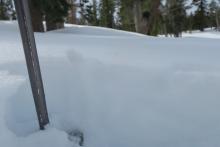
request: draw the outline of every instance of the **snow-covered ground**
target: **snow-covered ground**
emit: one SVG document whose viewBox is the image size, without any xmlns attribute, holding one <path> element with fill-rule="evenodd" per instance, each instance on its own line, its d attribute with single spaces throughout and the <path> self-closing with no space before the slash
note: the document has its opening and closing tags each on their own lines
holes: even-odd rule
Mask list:
<svg viewBox="0 0 220 147">
<path fill-rule="evenodd" d="M 183 33 L 183 37 L 191 37 L 204 38 L 219 39 L 220 39 L 220 32 L 217 32 L 216 30 L 209 28 L 207 30 L 206 28 L 204 32 L 196 31 L 192 31 L 192 33 Z"/>
<path fill-rule="evenodd" d="M 66 29 L 47 33 L 36 33 L 36 38 L 44 83 L 49 114 L 51 122 L 46 131 L 39 131 L 24 58 L 21 41 L 16 22 L 0 22 L 0 146 L 5 147 L 74 147 L 78 146 L 69 140 L 67 132 L 77 129 L 83 132 L 85 137 L 84 147 L 216 147 L 220 146 L 220 75 L 220 39 L 219 34 L 212 34 L 215 39 L 194 37 L 178 38 L 162 38 L 150 37 L 138 34 L 95 27 L 72 26 L 68 25 Z"/>
<path fill-rule="evenodd" d="M 205 32 L 198 31 L 200 30 L 196 30 L 189 32 L 190 31 L 184 32 L 182 33 L 182 37 L 185 38 L 203 38 L 216 39 L 220 39 L 220 32 L 216 31 L 214 28 L 210 29 L 212 28 L 208 28 L 203 31 Z M 167 36 L 163 35 L 158 35 L 158 37 L 165 37 Z M 168 35 L 167 37 L 175 37 L 172 35 Z"/>
</svg>

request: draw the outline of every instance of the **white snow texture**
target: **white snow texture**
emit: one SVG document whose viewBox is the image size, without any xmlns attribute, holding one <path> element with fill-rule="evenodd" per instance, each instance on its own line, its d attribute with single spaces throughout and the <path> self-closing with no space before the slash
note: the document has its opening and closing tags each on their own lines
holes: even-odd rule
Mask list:
<svg viewBox="0 0 220 147">
<path fill-rule="evenodd" d="M 38 131 L 37 119 L 31 91 L 17 22 L 0 21 L 0 147 L 77 147 L 75 143 L 68 140 L 67 132 L 76 129 L 84 132 L 84 147 L 220 147 L 220 141 L 220 39 L 220 34 L 215 32 L 195 33 L 178 39 L 151 37 L 127 32 L 95 27 L 68 25 L 64 29 L 47 33 L 35 33 L 36 39 L 50 120 L 50 124 L 45 131 Z"/>
</svg>

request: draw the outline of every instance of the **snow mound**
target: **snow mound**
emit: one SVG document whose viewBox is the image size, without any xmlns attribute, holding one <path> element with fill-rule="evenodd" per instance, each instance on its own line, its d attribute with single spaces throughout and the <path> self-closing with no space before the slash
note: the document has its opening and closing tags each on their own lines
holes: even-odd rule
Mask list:
<svg viewBox="0 0 220 147">
<path fill-rule="evenodd" d="M 0 22 L 0 94 L 0 143 L 6 147 L 15 147 L 19 146 L 26 147 L 44 146 L 63 147 L 77 147 L 76 143 L 72 142 L 68 139 L 68 132 L 76 129 L 83 132 L 85 138 L 84 147 L 139 147 L 143 146 L 158 147 L 215 147 L 220 145 L 220 119 L 219 115 L 220 95 L 220 60 L 219 39 L 201 38 L 183 38 L 179 39 L 169 38 L 158 38 L 145 36 L 132 33 L 94 27 L 70 26 L 64 29 L 47 33 L 36 33 L 36 38 L 44 83 L 49 115 L 51 123 L 45 131 L 38 131 L 38 126 L 24 59 L 23 52 L 16 22 Z"/>
</svg>

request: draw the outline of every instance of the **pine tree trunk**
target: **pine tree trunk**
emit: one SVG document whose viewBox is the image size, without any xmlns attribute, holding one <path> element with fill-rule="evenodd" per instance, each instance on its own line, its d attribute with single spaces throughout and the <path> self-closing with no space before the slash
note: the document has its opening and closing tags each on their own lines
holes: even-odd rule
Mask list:
<svg viewBox="0 0 220 147">
<path fill-rule="evenodd" d="M 50 31 L 58 29 L 64 28 L 64 22 L 54 22 L 49 19 L 46 17 L 46 30 L 49 31 Z"/>
<path fill-rule="evenodd" d="M 68 13 L 67 22 L 71 24 L 76 24 L 76 6 L 73 0 L 67 0 L 67 1 L 70 5 L 70 9 Z"/>
<path fill-rule="evenodd" d="M 147 25 L 147 33 L 150 34 L 150 32 L 153 27 L 154 22 L 157 17 L 158 17 L 159 13 L 159 9 L 158 9 L 160 5 L 161 0 L 156 0 L 152 1 L 152 4 L 150 10 L 150 15 Z"/>
<path fill-rule="evenodd" d="M 220 31 L 219 21 L 219 17 L 218 16 L 219 12 L 216 12 L 216 25 L 217 31 Z"/>
<path fill-rule="evenodd" d="M 141 21 L 141 13 L 142 15 L 141 8 L 141 1 L 139 0 L 135 0 L 134 5 L 134 9 L 133 7 L 134 11 L 134 20 L 136 32 L 137 32 L 141 33 L 141 29 L 140 25 Z"/>
<path fill-rule="evenodd" d="M 134 3 L 133 8 L 134 16 L 134 20 L 136 32 L 146 34 L 147 32 L 147 28 L 146 30 L 147 24 L 147 19 L 143 17 L 142 6 L 142 1 L 140 0 L 135 0 Z"/>
<path fill-rule="evenodd" d="M 40 10 L 40 8 L 36 7 L 33 2 L 32 0 L 29 0 L 30 9 L 32 22 L 32 25 L 34 32 L 44 32 L 43 20 L 43 16 Z"/>
</svg>

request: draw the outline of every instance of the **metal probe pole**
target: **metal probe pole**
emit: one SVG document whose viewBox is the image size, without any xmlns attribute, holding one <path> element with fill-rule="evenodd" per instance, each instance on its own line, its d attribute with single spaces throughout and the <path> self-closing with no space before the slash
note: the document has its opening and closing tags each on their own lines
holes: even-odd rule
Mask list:
<svg viewBox="0 0 220 147">
<path fill-rule="evenodd" d="M 40 68 L 36 45 L 31 21 L 30 12 L 27 0 L 14 0 L 20 31 L 21 36 L 23 44 L 23 45 L 26 61 L 30 81 L 34 100 L 37 114 L 40 128 L 42 131 L 49 122 L 48 114 L 46 104 L 45 95 L 43 85 Z"/>
</svg>

